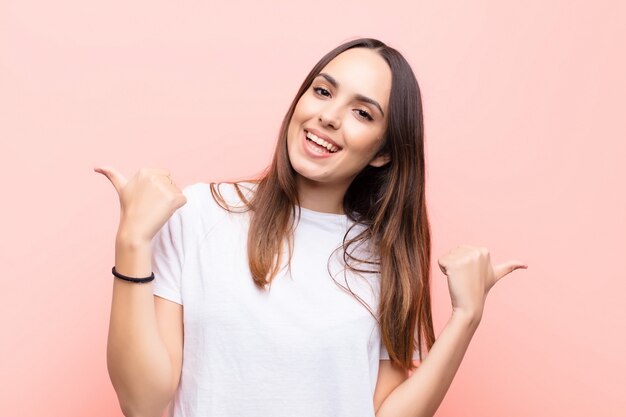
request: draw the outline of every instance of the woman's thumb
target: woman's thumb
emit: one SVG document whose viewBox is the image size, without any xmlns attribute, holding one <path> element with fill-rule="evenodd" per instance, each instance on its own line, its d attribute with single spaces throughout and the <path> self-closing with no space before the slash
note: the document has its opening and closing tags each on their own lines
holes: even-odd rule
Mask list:
<svg viewBox="0 0 626 417">
<path fill-rule="evenodd" d="M 94 167 L 94 171 L 102 174 L 106 176 L 111 182 L 118 192 L 124 187 L 127 182 L 126 177 L 112 167 Z"/>
<path fill-rule="evenodd" d="M 527 269 L 528 265 L 526 263 L 518 261 L 510 261 L 497 265 L 493 267 L 495 278 L 496 278 L 496 282 L 503 277 L 517 269 Z"/>
</svg>

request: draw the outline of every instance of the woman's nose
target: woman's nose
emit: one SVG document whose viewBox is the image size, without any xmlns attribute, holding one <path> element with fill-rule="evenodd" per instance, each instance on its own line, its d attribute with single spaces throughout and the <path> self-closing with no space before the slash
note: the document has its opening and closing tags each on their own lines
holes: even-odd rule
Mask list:
<svg viewBox="0 0 626 417">
<path fill-rule="evenodd" d="M 341 119 L 339 110 L 334 108 L 327 108 L 319 114 L 319 120 L 323 125 L 327 126 L 331 126 L 335 129 L 339 128 Z"/>
</svg>

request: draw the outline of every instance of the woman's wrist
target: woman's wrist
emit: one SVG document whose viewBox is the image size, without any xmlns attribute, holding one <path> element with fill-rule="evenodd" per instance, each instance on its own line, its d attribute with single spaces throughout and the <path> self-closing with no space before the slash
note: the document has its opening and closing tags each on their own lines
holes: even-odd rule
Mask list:
<svg viewBox="0 0 626 417">
<path fill-rule="evenodd" d="M 463 309 L 457 309 L 453 308 L 452 316 L 458 320 L 464 321 L 469 326 L 473 326 L 477 327 L 480 323 L 482 319 L 482 310 L 478 311 L 467 311 Z"/>
<path fill-rule="evenodd" d="M 115 261 L 114 265 L 117 272 L 128 277 L 143 278 L 151 275 L 151 248 L 149 243 L 143 243 L 137 240 L 127 239 L 123 237 L 119 237 L 116 241 L 115 252 Z"/>
<path fill-rule="evenodd" d="M 122 248 L 126 250 L 138 250 L 142 251 L 150 247 L 151 242 L 125 229 L 119 229 L 117 233 L 115 243 L 117 248 Z"/>
</svg>

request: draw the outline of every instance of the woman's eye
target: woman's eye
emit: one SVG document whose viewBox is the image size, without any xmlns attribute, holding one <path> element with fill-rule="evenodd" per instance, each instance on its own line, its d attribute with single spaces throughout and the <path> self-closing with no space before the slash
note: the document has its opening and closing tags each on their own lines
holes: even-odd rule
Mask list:
<svg viewBox="0 0 626 417">
<path fill-rule="evenodd" d="M 313 91 L 314 91 L 319 95 L 326 97 L 330 96 L 330 95 L 329 91 L 324 88 L 320 87 L 313 87 Z M 357 109 L 358 113 L 359 111 L 359 116 L 367 120 L 372 121 L 373 117 L 366 111 L 365 110 Z"/>
<path fill-rule="evenodd" d="M 320 90 L 322 92 L 329 93 L 326 89 L 319 87 L 314 87 L 313 90 L 317 93 L 323 96 L 327 96 L 324 94 L 320 94 Z"/>
<path fill-rule="evenodd" d="M 360 112 L 360 116 L 366 118 L 366 119 L 372 121 L 370 120 L 374 120 L 373 119 L 369 113 L 363 110 L 356 110 Z"/>
</svg>

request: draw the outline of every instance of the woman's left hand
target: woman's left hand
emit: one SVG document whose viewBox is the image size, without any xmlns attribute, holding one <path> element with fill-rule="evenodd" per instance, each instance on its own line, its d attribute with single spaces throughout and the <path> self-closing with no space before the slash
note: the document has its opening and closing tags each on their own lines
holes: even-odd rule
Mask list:
<svg viewBox="0 0 626 417">
<path fill-rule="evenodd" d="M 481 320 L 486 298 L 489 291 L 502 277 L 519 268 L 527 268 L 527 264 L 517 261 L 510 261 L 492 267 L 488 248 L 466 245 L 462 245 L 453 249 L 437 261 L 443 273 L 447 276 L 453 311 L 465 314 L 477 321 Z"/>
</svg>

